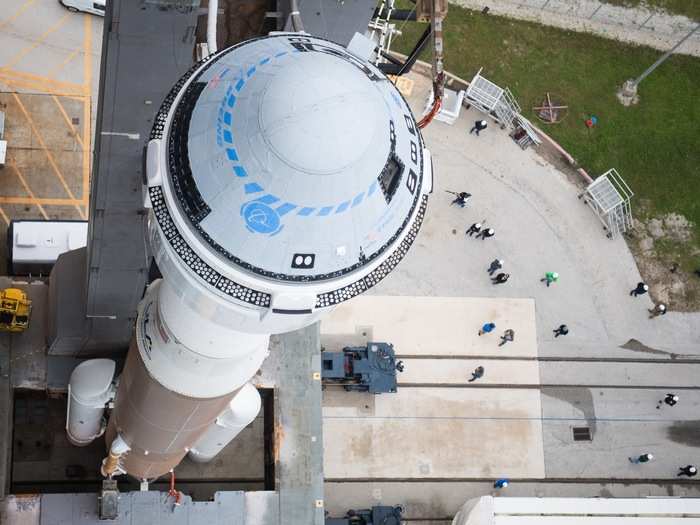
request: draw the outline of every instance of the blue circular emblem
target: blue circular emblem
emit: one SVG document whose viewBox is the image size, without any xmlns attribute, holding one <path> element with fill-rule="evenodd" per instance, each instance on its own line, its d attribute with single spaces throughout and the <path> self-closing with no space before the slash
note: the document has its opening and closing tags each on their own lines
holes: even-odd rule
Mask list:
<svg viewBox="0 0 700 525">
<path fill-rule="evenodd" d="M 243 205 L 241 209 L 241 214 L 246 222 L 247 227 L 251 232 L 273 235 L 281 230 L 281 223 L 279 214 L 274 210 L 265 204 L 255 201 L 251 201 Z"/>
</svg>

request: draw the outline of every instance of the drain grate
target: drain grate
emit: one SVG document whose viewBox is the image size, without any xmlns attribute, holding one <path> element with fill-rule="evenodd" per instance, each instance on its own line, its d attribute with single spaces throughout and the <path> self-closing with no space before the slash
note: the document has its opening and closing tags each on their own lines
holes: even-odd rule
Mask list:
<svg viewBox="0 0 700 525">
<path fill-rule="evenodd" d="M 574 441 L 591 441 L 591 435 L 589 427 L 573 427 L 573 437 Z"/>
</svg>

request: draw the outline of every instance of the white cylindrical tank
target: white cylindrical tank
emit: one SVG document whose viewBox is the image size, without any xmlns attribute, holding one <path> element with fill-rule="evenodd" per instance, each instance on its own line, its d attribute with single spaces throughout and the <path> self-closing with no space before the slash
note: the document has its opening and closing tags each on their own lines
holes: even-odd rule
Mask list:
<svg viewBox="0 0 700 525">
<path fill-rule="evenodd" d="M 113 380 L 115 371 L 115 362 L 109 359 L 94 359 L 80 363 L 71 374 L 68 387 L 68 403 L 66 423 L 66 430 L 69 441 L 76 446 L 85 446 L 104 433 L 103 415 L 107 404 L 114 396 Z"/>
<path fill-rule="evenodd" d="M 189 452 L 189 457 L 196 462 L 203 463 L 211 460 L 247 426 L 257 417 L 261 407 L 261 399 L 258 391 L 252 384 L 246 383 L 231 401 L 226 409 L 206 431 Z"/>
<path fill-rule="evenodd" d="M 430 159 L 411 111 L 394 85 L 374 66 L 330 41 L 297 34 L 278 34 L 225 49 L 199 63 L 176 84 L 158 112 L 147 149 L 147 206 L 151 208 L 148 233 L 150 247 L 163 278 L 150 285 L 139 308 L 135 335 L 124 366 L 106 437 L 108 444 L 119 434 L 130 450 L 119 458 L 120 467 L 139 479 L 152 479 L 168 473 L 207 434 L 220 428 L 213 425 L 234 399 L 235 426 L 259 411 L 260 402 L 245 386 L 267 356 L 270 334 L 296 330 L 312 324 L 335 305 L 362 293 L 386 277 L 407 253 L 421 226 L 433 180 Z M 199 445 L 201 457 L 210 455 Z"/>
</svg>

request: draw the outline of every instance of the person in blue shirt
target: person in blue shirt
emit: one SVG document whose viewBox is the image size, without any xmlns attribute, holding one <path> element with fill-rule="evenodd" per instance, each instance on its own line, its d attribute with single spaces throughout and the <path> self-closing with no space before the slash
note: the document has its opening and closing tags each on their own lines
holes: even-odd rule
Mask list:
<svg viewBox="0 0 700 525">
<path fill-rule="evenodd" d="M 477 334 L 480 336 L 489 333 L 494 330 L 496 326 L 493 322 L 489 322 L 489 323 L 484 324 Z"/>
</svg>

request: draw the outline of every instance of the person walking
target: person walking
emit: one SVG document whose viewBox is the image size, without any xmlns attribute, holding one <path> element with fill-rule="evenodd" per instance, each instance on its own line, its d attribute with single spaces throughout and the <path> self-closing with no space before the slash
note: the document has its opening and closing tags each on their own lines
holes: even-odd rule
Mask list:
<svg viewBox="0 0 700 525">
<path fill-rule="evenodd" d="M 497 274 L 497 276 L 491 278 L 492 282 L 492 284 L 502 284 L 507 282 L 511 274 L 507 274 L 502 272 L 502 273 Z"/>
<path fill-rule="evenodd" d="M 493 275 L 497 270 L 502 269 L 504 265 L 504 261 L 500 259 L 494 259 L 496 260 L 492 261 L 488 269 L 488 271 L 489 275 Z"/>
<path fill-rule="evenodd" d="M 557 282 L 559 278 L 559 274 L 556 272 L 545 272 L 545 277 L 541 279 L 541 282 L 546 282 L 547 287 L 549 287 L 551 283 L 556 282 Z"/>
<path fill-rule="evenodd" d="M 471 237 L 474 233 L 478 234 L 481 230 L 482 224 L 477 222 L 478 223 L 473 223 L 465 233 L 465 234 L 470 236 Z"/>
<path fill-rule="evenodd" d="M 653 454 L 647 453 L 640 455 L 635 458 L 631 457 L 628 458 L 631 463 L 635 464 L 646 463 L 654 459 L 654 458 Z"/>
<path fill-rule="evenodd" d="M 679 467 L 679 472 L 676 477 L 682 476 L 693 477 L 697 475 L 697 468 L 693 465 L 688 465 L 684 467 Z"/>
<path fill-rule="evenodd" d="M 671 407 L 675 406 L 677 404 L 679 400 L 679 396 L 676 394 L 671 393 L 667 393 L 667 394 L 663 400 L 659 400 L 656 409 L 660 409 L 662 404 L 665 404 Z"/>
<path fill-rule="evenodd" d="M 506 488 L 509 484 L 509 480 L 505 478 L 503 478 L 495 481 L 493 486 L 495 487 L 493 488 L 499 489 Z"/>
<path fill-rule="evenodd" d="M 468 382 L 472 382 L 483 377 L 484 373 L 485 370 L 483 366 L 478 366 L 472 373 L 472 377 L 468 381 Z"/>
<path fill-rule="evenodd" d="M 484 334 L 488 334 L 494 330 L 496 326 L 494 322 L 488 322 L 490 323 L 485 323 L 479 331 L 478 334 L 480 336 Z"/>
<path fill-rule="evenodd" d="M 501 337 L 501 341 L 498 346 L 502 346 L 508 342 L 510 342 L 514 341 L 514 330 L 512 329 L 506 329 Z"/>
<path fill-rule="evenodd" d="M 630 292 L 630 296 L 632 296 L 637 297 L 638 295 L 642 295 L 648 292 L 649 288 L 650 287 L 643 282 L 639 282 L 636 287 L 632 290 Z"/>
<path fill-rule="evenodd" d="M 456 194 L 456 198 L 452 201 L 451 205 L 457 205 L 463 208 L 465 207 L 467 199 L 471 197 L 471 194 L 466 192 L 460 192 Z"/>
<path fill-rule="evenodd" d="M 662 303 L 657 303 L 654 308 L 648 310 L 650 314 L 649 317 L 650 319 L 661 315 L 665 315 L 667 311 L 667 306 Z"/>
<path fill-rule="evenodd" d="M 478 120 L 480 121 L 475 121 L 475 125 L 471 128 L 470 133 L 471 134 L 475 132 L 478 137 L 479 133 L 487 128 L 487 122 L 484 120 Z"/>
<path fill-rule="evenodd" d="M 495 235 L 495 230 L 490 228 L 488 229 L 484 229 L 478 236 L 477 234 L 477 238 L 481 238 L 483 240 L 487 238 L 492 237 Z"/>
<path fill-rule="evenodd" d="M 553 331 L 555 338 L 560 336 L 564 336 L 568 334 L 569 332 L 567 325 L 563 324 L 562 324 L 557 328 L 553 330 Z"/>
</svg>

